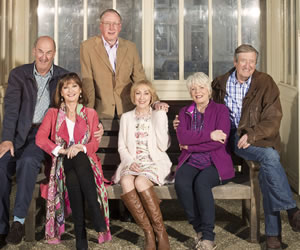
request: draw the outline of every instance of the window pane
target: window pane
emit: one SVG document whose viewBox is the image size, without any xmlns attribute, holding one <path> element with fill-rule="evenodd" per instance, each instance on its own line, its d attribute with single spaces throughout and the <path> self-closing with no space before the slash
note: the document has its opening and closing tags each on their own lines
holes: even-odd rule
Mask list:
<svg viewBox="0 0 300 250">
<path fill-rule="evenodd" d="M 87 19 L 88 25 L 88 38 L 94 36 L 99 35 L 100 33 L 99 27 L 100 21 L 100 15 L 103 11 L 107 9 L 112 8 L 112 1 L 108 0 L 104 1 L 96 0 L 89 0 L 88 3 L 88 21 Z"/>
<path fill-rule="evenodd" d="M 58 53 L 59 51 L 58 63 L 60 66 L 65 68 L 70 71 L 80 73 L 80 44 L 83 38 L 83 0 L 65 0 L 58 2 L 59 6 L 58 13 L 59 30 L 58 41 Z"/>
<path fill-rule="evenodd" d="M 242 28 L 242 43 L 245 43 L 250 44 L 259 51 L 260 51 L 260 5 L 259 0 L 242 0 L 242 14 L 241 18 Z M 259 64 L 258 63 L 257 68 L 259 68 Z"/>
<path fill-rule="evenodd" d="M 226 73 L 233 65 L 233 59 L 234 51 L 238 44 L 237 39 L 237 0 L 212 0 L 213 8 L 213 15 L 212 26 L 213 30 L 212 34 L 213 46 L 213 78 L 219 75 Z"/>
<path fill-rule="evenodd" d="M 124 38 L 131 41 L 135 43 L 139 52 L 140 58 L 142 58 L 142 1 L 130 0 L 118 0 L 117 3 L 117 9 L 122 17 L 123 20 L 121 34 L 120 32 L 120 37 Z"/>
<path fill-rule="evenodd" d="M 155 0 L 154 27 L 154 79 L 171 80 L 179 80 L 179 70 L 178 33 L 178 0 Z"/>
<path fill-rule="evenodd" d="M 38 5 L 37 11 L 38 19 L 38 36 L 48 35 L 54 38 L 54 15 L 55 11 L 54 6 L 54 0 L 50 1 L 48 0 L 39 0 Z"/>
<path fill-rule="evenodd" d="M 203 72 L 208 74 L 208 55 L 209 51 L 208 36 L 208 0 L 203 0 L 193 1 L 185 1 L 185 7 L 184 28 L 184 78 L 186 79 L 187 77 L 195 72 Z"/>
</svg>

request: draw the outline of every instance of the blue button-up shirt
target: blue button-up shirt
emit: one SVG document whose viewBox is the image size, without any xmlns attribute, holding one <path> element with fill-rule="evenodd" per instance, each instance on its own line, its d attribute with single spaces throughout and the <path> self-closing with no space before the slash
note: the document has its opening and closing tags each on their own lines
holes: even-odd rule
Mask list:
<svg viewBox="0 0 300 250">
<path fill-rule="evenodd" d="M 246 95 L 250 87 L 252 77 L 249 77 L 249 79 L 243 83 L 238 82 L 237 78 L 236 77 L 236 71 L 234 71 L 230 76 L 228 79 L 226 86 L 226 93 L 224 101 L 230 112 L 231 128 L 237 128 L 241 117 L 243 99 Z"/>
<path fill-rule="evenodd" d="M 34 64 L 34 69 L 33 73 L 37 84 L 38 89 L 37 94 L 37 99 L 32 123 L 35 124 L 41 123 L 50 105 L 50 95 L 49 84 L 48 84 L 53 75 L 53 64 L 51 67 L 48 73 L 44 76 L 38 73 Z"/>
</svg>

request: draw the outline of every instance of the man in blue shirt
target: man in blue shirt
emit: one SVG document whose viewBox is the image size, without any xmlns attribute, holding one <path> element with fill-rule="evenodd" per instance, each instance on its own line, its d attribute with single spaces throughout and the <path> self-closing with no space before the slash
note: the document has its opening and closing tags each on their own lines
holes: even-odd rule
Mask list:
<svg viewBox="0 0 300 250">
<path fill-rule="evenodd" d="M 300 231 L 300 211 L 297 207 L 295 202 L 284 170 L 280 162 L 280 139 L 279 130 L 282 117 L 282 111 L 279 96 L 279 89 L 271 76 L 256 70 L 256 65 L 258 57 L 258 51 L 250 45 L 244 44 L 235 49 L 234 60 L 234 68 L 225 74 L 216 78 L 212 83 L 213 93 L 213 98 L 216 102 L 226 104 L 230 111 L 231 127 L 231 132 L 230 139 L 234 153 L 246 160 L 250 160 L 258 162 L 260 166 L 259 175 L 259 181 L 261 190 L 263 197 L 263 205 L 265 217 L 265 233 L 267 237 L 267 249 L 281 249 L 281 227 L 280 210 L 287 210 L 290 225 L 294 231 Z"/>
<path fill-rule="evenodd" d="M 49 107 L 51 98 L 55 91 L 57 82 L 61 76 L 67 72 L 66 70 L 53 64 L 56 48 L 54 40 L 50 37 L 46 36 L 42 36 L 37 39 L 34 45 L 33 52 L 35 62 L 14 68 L 10 73 L 8 81 L 8 85 L 4 99 L 5 109 L 2 131 L 2 141 L 0 145 L 0 181 L 1 185 L 0 198 L 0 244 L 4 245 L 5 239 L 7 243 L 16 244 L 20 243 L 24 235 L 24 221 L 31 201 L 36 179 L 40 169 L 42 160 L 44 159 L 44 153 L 35 143 L 35 136 L 39 126 L 46 112 Z M 17 190 L 13 214 L 15 215 L 9 231 L 9 208 L 10 202 L 9 198 L 11 190 L 11 182 L 12 176 L 16 173 Z"/>
</svg>

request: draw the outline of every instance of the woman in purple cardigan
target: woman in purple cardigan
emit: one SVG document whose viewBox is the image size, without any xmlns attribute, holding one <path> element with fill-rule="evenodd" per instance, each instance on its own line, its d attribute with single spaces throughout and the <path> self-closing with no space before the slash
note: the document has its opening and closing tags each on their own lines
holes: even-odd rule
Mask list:
<svg viewBox="0 0 300 250">
<path fill-rule="evenodd" d="M 177 136 L 181 149 L 181 153 L 176 171 L 175 182 L 175 187 L 177 195 L 184 209 L 190 223 L 193 227 L 197 234 L 197 240 L 196 249 L 207 250 L 215 249 L 214 239 L 215 235 L 213 231 L 214 227 L 215 215 L 214 200 L 212 192 L 212 188 L 225 183 L 234 176 L 234 170 L 229 150 L 227 146 L 230 130 L 229 111 L 225 105 L 215 103 L 211 98 L 212 88 L 208 76 L 203 73 L 197 73 L 187 78 L 187 87 L 194 102 L 190 105 L 182 108 L 179 114 L 179 124 L 177 128 Z"/>
</svg>

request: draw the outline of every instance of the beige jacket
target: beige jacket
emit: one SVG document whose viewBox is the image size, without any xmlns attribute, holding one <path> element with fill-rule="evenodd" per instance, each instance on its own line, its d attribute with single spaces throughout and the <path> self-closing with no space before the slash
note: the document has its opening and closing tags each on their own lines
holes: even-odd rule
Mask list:
<svg viewBox="0 0 300 250">
<path fill-rule="evenodd" d="M 95 36 L 83 42 L 80 48 L 80 58 L 83 87 L 89 99 L 88 107 L 95 108 L 98 114 L 99 118 L 113 118 L 115 113 L 115 107 L 119 116 L 123 113 L 133 109 L 134 107 L 130 100 L 130 90 L 132 83 L 147 79 L 138 54 L 135 44 L 125 39 L 119 38 L 119 43 L 117 51 L 116 68 L 115 73 L 112 68 L 105 48 L 101 36 Z"/>
<path fill-rule="evenodd" d="M 151 158 L 158 167 L 158 175 L 160 183 L 164 184 L 166 181 L 165 179 L 168 175 L 170 173 L 172 164 L 166 152 L 170 144 L 170 139 L 168 131 L 168 119 L 165 111 L 152 111 L 152 120 L 149 131 L 148 140 L 148 147 Z M 118 141 L 118 149 L 120 156 L 121 162 L 113 178 L 114 183 L 118 183 L 120 181 L 120 177 L 121 171 L 124 167 L 129 166 L 135 161 L 136 157 L 135 119 L 135 109 L 123 114 L 120 121 L 120 127 Z"/>
</svg>

